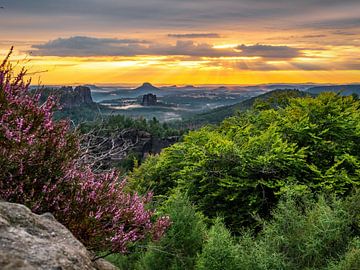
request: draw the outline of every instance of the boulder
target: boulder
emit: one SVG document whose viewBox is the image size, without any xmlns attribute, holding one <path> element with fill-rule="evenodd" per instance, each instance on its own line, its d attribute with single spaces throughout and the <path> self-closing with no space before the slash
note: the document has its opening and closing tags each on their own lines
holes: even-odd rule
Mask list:
<svg viewBox="0 0 360 270">
<path fill-rule="evenodd" d="M 33 213 L 26 207 L 22 205 L 0 201 L 0 269 L 5 270 L 31 270 L 35 269 L 58 270 L 113 270 L 118 268 L 102 260 L 93 263 L 91 254 L 86 249 L 71 233 L 50 214 L 37 215 Z"/>
</svg>

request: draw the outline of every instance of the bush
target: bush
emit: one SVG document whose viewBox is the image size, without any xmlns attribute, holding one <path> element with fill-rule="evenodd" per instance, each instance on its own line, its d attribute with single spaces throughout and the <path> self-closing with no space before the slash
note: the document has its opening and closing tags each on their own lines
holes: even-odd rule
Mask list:
<svg viewBox="0 0 360 270">
<path fill-rule="evenodd" d="M 360 269 L 360 239 L 356 238 L 349 246 L 348 250 L 347 251 L 341 260 L 337 263 L 331 263 L 327 270 L 355 270 Z"/>
<path fill-rule="evenodd" d="M 169 215 L 172 222 L 171 226 L 164 237 L 156 243 L 149 244 L 147 248 L 148 249 L 139 262 L 138 269 L 152 269 L 156 270 L 165 269 L 163 270 L 172 269 L 194 269 L 195 260 L 197 255 L 201 250 L 204 239 L 206 228 L 203 217 L 188 200 L 187 196 L 177 193 L 166 202 L 161 210 L 163 214 Z"/>
<path fill-rule="evenodd" d="M 237 253 L 236 246 L 232 237 L 230 233 L 223 224 L 222 219 L 216 219 L 214 224 L 209 231 L 206 242 L 203 247 L 202 253 L 198 258 L 196 264 L 196 269 L 203 270 L 222 270 L 226 269 L 228 270 L 239 269 L 237 263 Z"/>
<path fill-rule="evenodd" d="M 310 198 L 288 195 L 285 199 L 280 202 L 273 214 L 273 218 L 269 222 L 265 222 L 263 231 L 255 238 L 246 233 L 239 239 L 239 263 L 240 269 L 354 269 L 352 268 L 341 268 L 347 265 L 356 265 L 360 262 L 357 257 L 358 253 L 358 232 L 354 231 L 354 217 L 359 215 L 360 212 L 352 213 L 348 207 L 346 201 L 334 198 L 335 197 L 327 198 L 321 196 L 316 200 Z M 357 193 L 353 198 L 358 197 Z"/>
<path fill-rule="evenodd" d="M 55 106 L 55 100 L 51 97 L 47 99 L 45 103 L 39 106 L 39 96 L 29 95 L 29 82 L 24 82 L 25 70 L 15 75 L 8 61 L 9 54 L 0 67 L 0 197 L 8 201 L 24 204 L 37 213 L 52 212 L 57 219 L 71 230 L 84 244 L 93 249 L 106 249 L 125 253 L 128 244 L 144 239 L 150 236 L 158 239 L 169 225 L 168 217 L 161 217 L 154 222 L 154 211 L 147 206 L 151 199 L 151 194 L 141 197 L 137 195 L 124 192 L 125 182 L 120 182 L 116 172 L 94 174 L 86 164 L 79 164 L 79 140 L 77 134 L 69 132 L 69 125 L 66 121 L 54 122 L 52 112 Z"/>
</svg>

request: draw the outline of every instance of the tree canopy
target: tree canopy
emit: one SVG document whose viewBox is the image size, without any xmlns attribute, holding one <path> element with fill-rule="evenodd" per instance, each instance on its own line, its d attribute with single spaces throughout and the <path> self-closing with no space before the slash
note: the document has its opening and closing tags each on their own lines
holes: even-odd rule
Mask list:
<svg viewBox="0 0 360 270">
<path fill-rule="evenodd" d="M 346 194 L 355 186 L 359 185 L 360 163 L 360 124 L 359 101 L 351 97 L 343 97 L 333 93 L 324 93 L 317 97 L 290 98 L 279 107 L 265 106 L 230 117 L 216 127 L 205 127 L 197 131 L 190 132 L 182 141 L 166 149 L 158 156 L 151 157 L 133 172 L 131 183 L 143 192 L 151 190 L 157 195 L 167 195 L 177 188 L 187 193 L 192 201 L 209 217 L 214 217 L 219 214 L 224 216 L 225 222 L 233 228 L 239 228 L 243 225 L 253 224 L 257 215 L 266 216 L 281 194 L 290 187 L 300 193 L 323 191 L 338 194 Z"/>
</svg>

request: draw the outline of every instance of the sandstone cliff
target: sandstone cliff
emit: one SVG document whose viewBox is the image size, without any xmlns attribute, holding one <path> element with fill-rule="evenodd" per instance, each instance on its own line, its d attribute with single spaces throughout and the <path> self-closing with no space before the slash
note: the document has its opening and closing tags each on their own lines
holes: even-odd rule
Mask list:
<svg viewBox="0 0 360 270">
<path fill-rule="evenodd" d="M 157 96 L 153 94 L 149 93 L 150 94 L 143 95 L 142 105 L 145 106 L 153 106 L 157 104 Z"/>
<path fill-rule="evenodd" d="M 61 107 L 65 109 L 70 108 L 78 107 L 84 105 L 90 105 L 94 104 L 93 100 L 91 96 L 91 91 L 89 87 L 83 86 L 78 86 L 74 88 L 70 86 L 64 87 L 54 89 L 46 88 L 36 90 L 36 92 L 41 94 L 41 98 L 40 101 L 43 102 L 47 99 L 48 96 L 53 95 L 57 97 L 59 101 Z"/>
</svg>

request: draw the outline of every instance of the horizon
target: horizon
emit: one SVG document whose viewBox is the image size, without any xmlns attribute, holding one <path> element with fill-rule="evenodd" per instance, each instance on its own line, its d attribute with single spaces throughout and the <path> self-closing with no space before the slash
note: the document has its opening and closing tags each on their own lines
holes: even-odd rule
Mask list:
<svg viewBox="0 0 360 270">
<path fill-rule="evenodd" d="M 180 1 L 176 0 L 151 0 L 134 2 L 129 0 L 72 0 L 57 1 L 51 0 L 23 1 L 14 0 L 1 2 L 0 19 L 2 34 L 0 41 L 0 54 L 3 59 L 11 46 L 15 47 L 11 60 L 19 66 L 24 65 L 29 71 L 34 84 L 53 85 L 93 84 L 102 85 L 139 85 L 147 80 L 156 85 L 220 85 L 305 84 L 309 82 L 316 84 L 359 84 L 360 72 L 360 2 L 353 0 L 338 1 L 332 0 L 307 0 L 303 1 L 263 0 L 225 0 L 221 1 L 209 0 Z"/>
<path fill-rule="evenodd" d="M 281 85 L 288 86 L 286 85 L 295 86 L 303 86 L 307 85 L 320 86 L 331 86 L 354 85 L 360 85 L 360 82 L 344 83 L 325 83 L 303 82 L 288 83 L 278 82 L 271 83 L 253 84 L 176 84 L 178 85 L 170 84 L 160 84 L 162 83 L 156 84 L 151 82 L 133 83 L 101 83 L 97 84 L 85 83 L 79 83 L 73 82 L 75 83 L 59 84 L 44 84 L 40 85 L 36 84 L 30 84 L 31 87 L 67 87 L 71 86 L 75 87 L 76 86 L 91 86 L 109 88 L 125 88 L 134 89 L 140 87 L 144 84 L 149 84 L 155 87 L 162 88 L 181 88 L 192 87 L 196 88 L 207 87 L 249 87 L 264 86 Z"/>
</svg>

